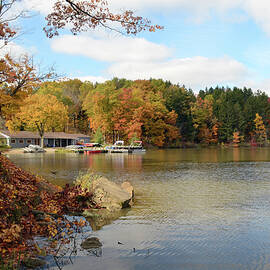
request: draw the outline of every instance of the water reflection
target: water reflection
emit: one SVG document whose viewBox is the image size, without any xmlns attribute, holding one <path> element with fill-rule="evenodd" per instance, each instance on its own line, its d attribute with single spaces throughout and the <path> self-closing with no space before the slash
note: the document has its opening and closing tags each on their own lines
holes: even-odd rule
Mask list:
<svg viewBox="0 0 270 270">
<path fill-rule="evenodd" d="M 104 210 L 97 211 L 96 209 L 95 214 L 96 212 L 97 216 L 92 218 L 87 218 L 87 220 L 89 223 L 93 231 L 97 231 L 101 229 L 103 226 L 112 224 L 112 222 L 113 222 L 119 218 L 122 217 L 122 218 L 126 216 L 130 210 L 130 208 L 126 208 L 128 209 L 123 209 L 120 211 L 112 212 L 108 212 L 104 213 Z"/>
<path fill-rule="evenodd" d="M 110 155 L 104 154 L 89 156 L 70 154 L 20 155 L 10 155 L 11 159 L 25 168 L 45 176 L 55 182 L 61 184 L 73 182 L 80 170 L 85 171 L 89 169 L 104 175 L 116 182 L 129 180 L 135 188 L 135 205 L 128 211 L 110 219 L 91 220 L 91 226 L 95 234 L 103 244 L 101 257 L 94 256 L 78 253 L 73 265 L 66 265 L 63 269 L 89 269 L 89 265 L 94 269 L 133 269 L 208 269 L 213 270 L 220 269 L 224 270 L 239 269 L 270 269 L 270 240 L 269 236 L 270 220 L 270 151 L 266 148 L 236 148 L 230 149 L 226 148 L 216 149 L 205 149 L 161 150 L 149 151 L 144 155 Z M 52 169 L 58 173 L 52 175 Z"/>
</svg>

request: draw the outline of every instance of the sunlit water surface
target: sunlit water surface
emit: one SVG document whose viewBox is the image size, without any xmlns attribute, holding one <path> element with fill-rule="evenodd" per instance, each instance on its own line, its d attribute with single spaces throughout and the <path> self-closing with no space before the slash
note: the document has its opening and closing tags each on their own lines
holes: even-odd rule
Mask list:
<svg viewBox="0 0 270 270">
<path fill-rule="evenodd" d="M 108 221 L 106 226 L 94 226 L 91 235 L 99 238 L 103 245 L 101 252 L 98 257 L 92 254 L 86 256 L 81 253 L 62 269 L 108 269 L 112 270 L 147 269 L 229 269 L 270 269 L 270 149 L 265 148 L 259 149 L 192 149 L 170 150 L 151 150 L 143 154 L 101 154 L 93 155 L 71 154 L 10 154 L 9 157 L 17 164 L 58 184 L 72 183 L 80 172 L 90 170 L 106 176 L 116 182 L 130 181 L 135 188 L 136 200 L 135 205 L 128 211 L 123 212 L 121 217 L 114 221 Z"/>
</svg>

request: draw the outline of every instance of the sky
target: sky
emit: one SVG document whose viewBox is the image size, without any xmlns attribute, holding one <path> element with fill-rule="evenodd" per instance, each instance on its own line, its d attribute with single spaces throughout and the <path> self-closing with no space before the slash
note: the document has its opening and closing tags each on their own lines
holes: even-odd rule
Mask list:
<svg viewBox="0 0 270 270">
<path fill-rule="evenodd" d="M 139 15 L 149 18 L 153 24 L 158 24 L 164 26 L 163 30 L 152 33 L 148 32 L 141 33 L 136 36 L 128 36 L 102 29 L 93 30 L 74 36 L 67 30 L 57 37 L 48 39 L 42 29 L 46 23 L 44 18 L 49 12 L 55 0 L 22 0 L 19 7 L 34 12 L 34 16 L 20 21 L 17 26 L 21 28 L 22 35 L 18 38 L 5 50 L 14 55 L 19 55 L 25 52 L 33 55 L 36 62 L 45 67 L 54 66 L 58 74 L 71 78 L 101 82 L 115 77 L 135 80 L 139 79 L 160 78 L 191 88 L 196 92 L 206 87 L 225 86 L 250 87 L 255 91 L 259 89 L 270 95 L 270 2 L 265 0 L 130 0 L 126 1 L 114 0 L 107 0 L 113 10 L 118 10 L 132 9 Z"/>
</svg>

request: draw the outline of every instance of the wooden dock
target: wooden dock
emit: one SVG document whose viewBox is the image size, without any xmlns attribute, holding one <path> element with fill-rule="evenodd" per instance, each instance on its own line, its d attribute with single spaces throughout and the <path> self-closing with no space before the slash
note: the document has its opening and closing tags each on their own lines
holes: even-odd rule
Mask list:
<svg viewBox="0 0 270 270">
<path fill-rule="evenodd" d="M 84 149 L 80 149 L 72 150 L 76 153 L 85 154 L 87 155 L 91 154 L 106 153 L 109 151 L 107 150 L 106 150 L 103 148 L 82 148 Z"/>
</svg>

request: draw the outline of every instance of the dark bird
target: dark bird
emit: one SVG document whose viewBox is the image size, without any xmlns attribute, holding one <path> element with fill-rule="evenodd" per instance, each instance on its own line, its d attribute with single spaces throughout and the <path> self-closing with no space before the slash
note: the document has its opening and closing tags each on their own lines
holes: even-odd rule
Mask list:
<svg viewBox="0 0 270 270">
<path fill-rule="evenodd" d="M 119 246 L 120 245 L 124 245 L 124 244 L 118 241 Z"/>
<path fill-rule="evenodd" d="M 49 171 L 53 174 L 56 175 L 57 173 L 57 171 Z"/>
<path fill-rule="evenodd" d="M 136 252 L 136 250 L 137 249 L 133 248 L 133 252 Z"/>
</svg>

